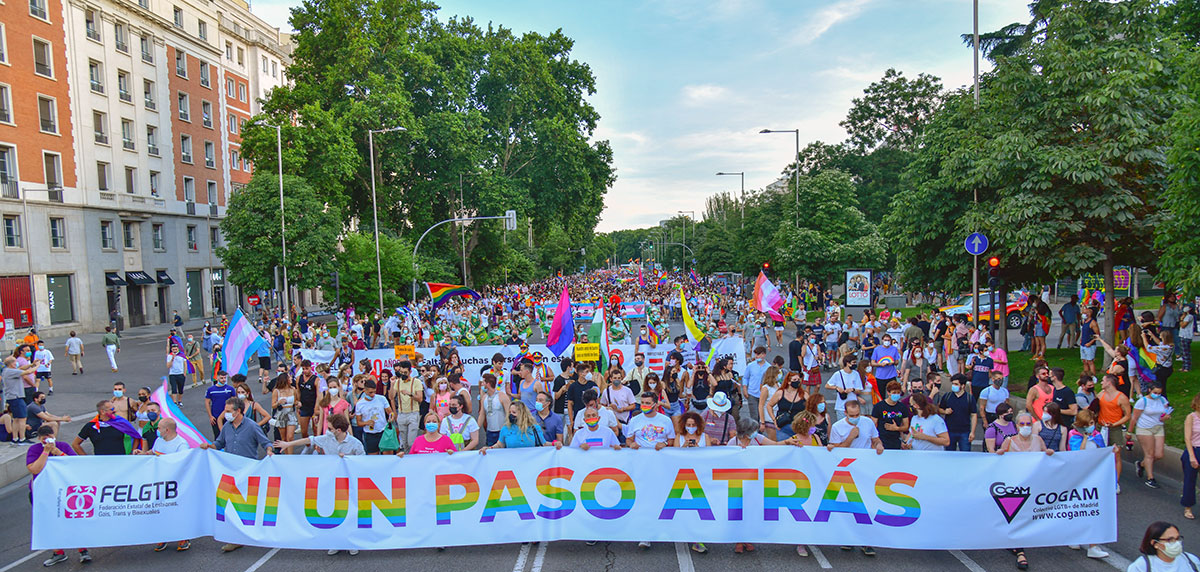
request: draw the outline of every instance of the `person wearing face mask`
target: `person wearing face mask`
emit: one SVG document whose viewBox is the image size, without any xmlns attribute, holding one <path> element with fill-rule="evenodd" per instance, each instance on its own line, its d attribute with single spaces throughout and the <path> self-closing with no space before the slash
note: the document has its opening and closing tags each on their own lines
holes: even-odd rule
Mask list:
<svg viewBox="0 0 1200 572">
<path fill-rule="evenodd" d="M 363 442 L 366 453 L 371 455 L 380 453 L 380 444 L 384 431 L 388 429 L 388 423 L 394 420 L 394 412 L 386 398 L 376 393 L 376 385 L 374 380 L 368 378 L 363 381 L 364 393 L 363 397 L 355 404 L 354 411 L 358 424 L 364 431 L 364 438 Z"/>
<path fill-rule="evenodd" d="M 337 415 L 347 416 L 350 408 L 350 403 L 343 397 L 341 389 L 337 384 L 333 384 L 328 387 L 319 400 L 317 406 L 317 413 L 319 417 L 317 423 L 318 435 L 324 435 L 332 431 L 331 419 Z"/>
<path fill-rule="evenodd" d="M 53 387 L 52 370 L 51 365 L 55 358 L 50 350 L 46 349 L 44 341 L 39 340 L 36 344 L 33 354 L 33 360 L 38 363 L 35 372 L 35 380 L 34 393 L 40 388 L 40 384 L 44 379 L 47 384 L 49 393 L 53 394 Z M 27 392 L 27 402 L 32 400 L 32 392 Z"/>
<path fill-rule="evenodd" d="M 112 398 L 110 399 L 115 409 L 117 415 L 128 420 L 133 420 L 138 407 L 130 398 L 125 395 L 126 387 L 124 383 L 119 381 L 113 383 Z"/>
<path fill-rule="evenodd" d="M 904 444 L 903 448 L 912 450 L 935 451 L 943 451 L 950 441 L 948 429 L 943 419 L 937 412 L 937 407 L 925 394 L 914 394 L 911 400 L 913 414 L 910 423 L 910 430 L 908 434 L 908 439 Z"/>
<path fill-rule="evenodd" d="M 70 446 L 79 455 L 86 454 L 81 446 L 86 439 L 92 444 L 94 455 L 126 455 L 132 451 L 134 441 L 142 438 L 141 432 L 129 421 L 117 415 L 110 400 L 104 400 L 96 404 L 97 416 L 90 421 L 85 423 Z"/>
<path fill-rule="evenodd" d="M 1164 422 L 1169 419 L 1173 409 L 1166 400 L 1162 386 L 1155 382 L 1150 385 L 1149 392 L 1138 399 L 1134 404 L 1130 424 L 1135 427 L 1135 435 L 1143 452 L 1143 459 L 1137 466 L 1137 475 L 1145 479 L 1144 484 L 1148 487 L 1158 489 L 1159 485 L 1154 476 L 1154 462 L 1164 457 L 1165 428 Z"/>
<path fill-rule="evenodd" d="M 568 386 L 567 395 L 568 416 L 573 419 L 579 416 L 585 406 L 584 395 L 588 390 L 592 390 L 598 394 L 598 386 L 593 377 L 592 364 L 586 363 L 577 363 L 577 378 Z"/>
<path fill-rule="evenodd" d="M 704 432 L 705 423 L 700 415 L 695 412 L 687 412 L 682 415 L 680 419 L 676 423 L 676 437 L 675 446 L 683 448 L 706 447 L 710 445 L 710 439 Z"/>
<path fill-rule="evenodd" d="M 861 404 L 867 404 L 871 394 L 864 384 L 864 380 L 861 374 L 855 369 L 856 361 L 851 355 L 842 361 L 842 367 L 831 376 L 825 388 L 836 392 L 838 396 L 834 406 L 834 411 L 842 415 L 846 404 L 850 401 L 857 401 Z"/>
<path fill-rule="evenodd" d="M 236 395 L 236 390 L 227 384 L 227 373 L 221 370 L 214 381 L 214 385 L 208 388 L 205 393 L 205 405 L 210 417 L 210 422 L 214 438 L 220 433 L 220 429 L 223 424 L 222 413 L 225 407 L 225 402 L 230 398 Z"/>
<path fill-rule="evenodd" d="M 1182 489 L 1181 504 L 1184 508 L 1184 517 L 1189 520 L 1195 520 L 1192 508 L 1196 503 L 1196 490 L 1197 476 L 1200 471 L 1200 393 L 1191 400 L 1191 410 L 1186 417 L 1183 423 L 1184 437 L 1184 450 L 1181 456 L 1182 471 L 1184 476 Z"/>
<path fill-rule="evenodd" d="M 845 416 L 830 427 L 827 449 L 832 452 L 835 448 L 874 449 L 878 455 L 883 453 L 884 447 L 874 423 L 868 418 L 862 415 L 858 401 L 853 400 L 846 403 Z M 870 546 L 862 546 L 861 550 L 865 556 L 875 556 L 875 550 Z M 841 546 L 842 550 L 848 551 L 853 548 L 849 546 Z"/>
<path fill-rule="evenodd" d="M 901 450 L 901 441 L 902 433 L 907 433 L 909 429 L 911 409 L 907 406 L 901 403 L 902 393 L 902 385 L 897 381 L 891 381 L 885 386 L 886 398 L 874 404 L 869 418 L 874 422 L 885 449 Z"/>
<path fill-rule="evenodd" d="M 563 357 L 560 362 L 561 373 L 555 377 L 550 386 L 552 396 L 554 397 L 553 407 L 553 411 L 558 414 L 563 416 L 567 415 L 567 390 L 576 377 L 574 360 L 569 357 Z"/>
<path fill-rule="evenodd" d="M 1184 552 L 1182 543 L 1183 537 L 1176 525 L 1167 522 L 1160 521 L 1149 524 L 1139 547 L 1140 556 L 1128 565 L 1126 572 L 1193 572 L 1200 569 L 1200 558 L 1193 554 Z"/>
<path fill-rule="evenodd" d="M 235 390 L 235 397 L 242 399 L 246 407 L 243 414 L 253 422 L 262 427 L 266 425 L 273 420 L 267 410 L 255 401 L 249 387 L 246 383 L 245 375 L 237 374 L 231 378 L 232 384 Z"/>
<path fill-rule="evenodd" d="M 564 422 L 563 417 L 552 411 L 552 400 L 548 392 L 542 392 L 538 394 L 533 415 L 534 421 L 542 429 L 543 439 L 546 443 L 561 444 L 564 436 Z"/>
<path fill-rule="evenodd" d="M 645 365 L 645 355 L 639 352 L 635 356 L 634 363 L 635 367 L 629 370 L 624 377 L 625 383 L 635 394 L 645 387 L 646 376 L 651 373 L 650 368 Z"/>
<path fill-rule="evenodd" d="M 269 456 L 273 454 L 270 441 L 259 425 L 246 420 L 243 413 L 246 405 L 237 397 L 229 399 L 226 403 L 226 409 L 224 413 L 225 423 L 220 434 L 213 443 L 205 443 L 200 446 L 204 449 L 214 449 L 251 459 L 260 459 L 264 456 Z M 239 549 L 241 545 L 229 543 L 222 546 L 222 552 L 229 552 Z"/>
<path fill-rule="evenodd" d="M 191 363 L 192 369 L 192 381 L 193 385 L 198 385 L 200 381 L 205 379 L 201 345 L 199 341 L 195 340 L 194 335 L 188 334 L 183 347 L 183 352 L 185 359 Z"/>
<path fill-rule="evenodd" d="M 1047 455 L 1052 455 L 1054 451 L 1046 446 L 1045 442 L 1035 431 L 1035 422 L 1033 416 L 1027 412 L 1020 412 L 1016 417 L 1017 433 L 1007 438 L 996 452 L 999 456 L 1009 452 L 1043 452 Z"/>
<path fill-rule="evenodd" d="M 523 403 L 528 411 L 532 411 L 534 407 L 538 393 L 546 390 L 545 383 L 536 377 L 534 371 L 534 365 L 530 363 L 522 363 L 520 367 L 520 373 L 521 377 L 518 386 L 518 400 Z"/>
<path fill-rule="evenodd" d="M 436 413 L 440 418 L 444 418 L 449 414 L 448 410 L 451 400 L 454 395 L 450 388 L 448 379 L 444 376 L 439 376 L 434 380 L 433 387 L 433 394 L 430 399 L 431 403 L 430 411 Z"/>
<path fill-rule="evenodd" d="M 466 408 L 467 400 L 461 395 L 453 395 L 450 400 L 447 411 L 448 415 L 442 418 L 438 430 L 444 435 L 450 437 L 459 451 L 475 450 L 479 443 L 479 435 L 480 427 L 475 418 L 469 415 Z"/>
<path fill-rule="evenodd" d="M 973 347 L 973 352 L 967 359 L 967 369 L 970 373 L 970 382 L 972 395 L 978 400 L 981 393 L 984 389 L 990 385 L 990 374 L 994 366 L 994 362 L 987 354 L 984 343 L 976 343 Z"/>
<path fill-rule="evenodd" d="M 492 448 L 517 448 L 540 447 L 548 444 L 545 440 L 541 429 L 534 420 L 530 411 L 519 401 L 514 401 L 509 408 L 507 422 L 501 429 L 499 439 L 495 445 L 481 449 L 481 454 Z"/>
<path fill-rule="evenodd" d="M 637 409 L 637 401 L 633 392 L 618 375 L 608 384 L 599 395 L 600 404 L 617 419 L 622 426 L 626 424 L 633 415 L 634 410 Z"/>
<path fill-rule="evenodd" d="M 178 406 L 182 407 L 182 396 L 184 389 L 184 385 L 188 371 L 188 361 L 181 355 L 180 350 L 177 346 L 172 346 L 166 358 L 166 363 L 168 370 L 168 378 L 170 389 L 171 398 Z"/>
<path fill-rule="evenodd" d="M 1014 421 L 1014 413 L 1011 406 L 1006 402 L 997 405 L 996 409 L 997 417 L 986 426 L 984 440 L 985 450 L 989 453 L 994 453 L 1000 449 L 1006 439 L 1017 433 L 1017 429 Z"/>
<path fill-rule="evenodd" d="M 1061 415 L 1058 405 L 1052 402 L 1044 407 L 1041 419 L 1034 422 L 1034 433 L 1041 437 L 1047 448 L 1056 452 L 1066 450 L 1067 433 L 1070 426 L 1065 422 L 1066 417 Z M 1074 416 L 1071 416 L 1071 423 L 1074 423 Z"/>
<path fill-rule="evenodd" d="M 391 388 L 390 401 L 396 409 L 396 427 L 400 443 L 401 450 L 409 449 L 420 432 L 421 415 L 420 411 L 424 396 L 423 384 L 420 378 L 411 375 L 412 365 L 410 361 L 401 361 L 396 366 L 396 379 L 391 380 Z"/>
<path fill-rule="evenodd" d="M 408 452 L 409 454 L 452 453 L 458 450 L 456 446 L 450 437 L 441 433 L 439 429 L 441 422 L 435 411 L 429 411 L 423 419 L 423 433 L 417 437 Z M 401 450 L 396 452 L 396 456 L 403 457 L 405 453 Z"/>
<path fill-rule="evenodd" d="M 76 456 L 77 452 L 65 443 L 55 439 L 56 434 L 52 426 L 44 425 L 37 432 L 38 441 L 29 447 L 26 453 L 26 468 L 30 474 L 29 487 L 29 496 L 30 504 L 33 504 L 32 488 L 34 482 L 45 468 L 47 460 L 52 456 Z M 58 548 L 52 552 L 51 557 L 43 562 L 43 567 L 49 567 L 67 560 L 68 558 L 64 550 Z M 78 548 L 81 563 L 89 563 L 92 558 L 87 548 Z"/>
<path fill-rule="evenodd" d="M 985 423 L 991 423 L 997 419 L 996 409 L 999 405 L 1008 401 L 1010 395 L 1008 390 L 1003 385 L 1003 378 L 998 371 L 992 371 L 990 374 L 991 385 L 983 389 L 980 394 L 977 407 L 985 412 Z"/>
<path fill-rule="evenodd" d="M 746 400 L 745 406 L 749 411 L 751 417 L 758 421 L 760 413 L 760 407 L 761 387 L 763 376 L 770 365 L 766 360 L 767 347 L 759 346 L 754 349 L 754 359 L 746 366 L 742 382 L 745 388 Z"/>
<path fill-rule="evenodd" d="M 782 440 L 792 436 L 792 422 L 796 416 L 806 410 L 808 394 L 802 386 L 800 372 L 788 372 L 785 376 L 780 388 L 772 393 L 764 408 L 765 414 L 772 419 L 776 427 L 776 438 Z"/>
<path fill-rule="evenodd" d="M 298 395 L 285 368 L 280 368 L 278 375 L 272 382 L 271 397 L 274 425 L 278 429 L 280 438 L 285 441 L 290 441 L 299 423 L 296 411 L 296 404 Z"/>
<path fill-rule="evenodd" d="M 893 346 L 893 337 L 886 333 L 882 338 L 882 344 L 872 351 L 870 360 L 878 386 L 885 387 L 891 381 L 895 380 L 897 376 L 897 366 L 902 362 L 899 350 Z"/>
<path fill-rule="evenodd" d="M 45 393 L 39 391 L 34 394 L 33 400 L 27 407 L 27 424 L 30 431 L 36 434 L 39 427 L 44 424 L 48 424 L 53 427 L 57 434 L 61 423 L 68 423 L 72 420 L 70 416 L 58 416 L 48 413 L 45 408 L 47 396 Z"/>
<path fill-rule="evenodd" d="M 969 379 L 965 374 L 955 374 L 951 379 L 951 391 L 940 395 L 937 404 L 946 421 L 952 443 L 946 447 L 946 451 L 957 451 L 970 452 L 975 431 L 977 416 L 977 404 L 970 392 L 966 391 L 966 386 Z"/>
<path fill-rule="evenodd" d="M 736 433 L 737 425 L 737 417 L 730 412 L 732 402 L 724 392 L 717 391 L 707 401 L 707 407 L 699 414 L 703 422 L 701 427 L 712 445 L 724 445 L 730 441 Z"/>
</svg>

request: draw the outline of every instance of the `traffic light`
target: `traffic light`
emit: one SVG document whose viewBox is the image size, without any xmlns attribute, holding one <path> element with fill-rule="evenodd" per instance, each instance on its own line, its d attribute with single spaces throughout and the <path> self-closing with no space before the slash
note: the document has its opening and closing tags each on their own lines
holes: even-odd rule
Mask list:
<svg viewBox="0 0 1200 572">
<path fill-rule="evenodd" d="M 766 262 L 762 263 L 762 268 L 765 272 L 770 270 L 770 264 L 769 262 Z"/>
<path fill-rule="evenodd" d="M 999 288 L 1003 281 L 1002 270 L 1000 266 L 1000 259 L 994 256 L 987 259 L 988 271 L 988 285 L 992 290 Z"/>
</svg>

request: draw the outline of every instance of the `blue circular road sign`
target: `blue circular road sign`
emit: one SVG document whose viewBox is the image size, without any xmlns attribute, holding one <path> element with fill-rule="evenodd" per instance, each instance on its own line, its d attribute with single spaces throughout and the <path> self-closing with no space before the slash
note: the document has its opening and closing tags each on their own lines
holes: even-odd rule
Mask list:
<svg viewBox="0 0 1200 572">
<path fill-rule="evenodd" d="M 964 242 L 965 248 L 968 254 L 977 256 L 986 252 L 989 246 L 989 240 L 984 234 L 977 232 L 969 235 Z"/>
</svg>

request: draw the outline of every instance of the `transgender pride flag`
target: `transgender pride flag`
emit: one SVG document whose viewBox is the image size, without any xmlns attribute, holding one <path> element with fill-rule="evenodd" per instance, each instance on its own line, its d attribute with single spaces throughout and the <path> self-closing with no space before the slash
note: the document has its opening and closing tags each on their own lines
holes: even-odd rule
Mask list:
<svg viewBox="0 0 1200 572">
<path fill-rule="evenodd" d="M 239 308 L 235 312 L 230 321 L 222 345 L 222 361 L 229 374 L 245 374 L 247 370 L 247 358 L 259 351 L 259 346 L 265 342 Z"/>
<path fill-rule="evenodd" d="M 164 379 L 161 386 L 150 397 L 151 401 L 159 405 L 162 418 L 172 418 L 176 423 L 177 436 L 184 439 L 190 448 L 197 448 L 209 442 L 184 414 L 180 408 L 171 400 L 168 394 L 168 381 Z"/>
</svg>

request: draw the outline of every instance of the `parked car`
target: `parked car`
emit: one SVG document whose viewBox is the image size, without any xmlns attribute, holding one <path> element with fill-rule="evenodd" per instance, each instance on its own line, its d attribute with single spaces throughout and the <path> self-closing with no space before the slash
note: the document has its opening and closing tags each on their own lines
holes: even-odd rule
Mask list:
<svg viewBox="0 0 1200 572">
<path fill-rule="evenodd" d="M 1007 328 L 1015 330 L 1020 328 L 1024 322 L 1023 313 L 1028 304 L 1029 298 L 1027 291 L 1021 290 L 1008 293 L 1006 306 L 1003 315 L 1007 322 Z M 945 312 L 948 316 L 965 315 L 969 321 L 974 319 L 972 312 L 973 298 L 972 294 L 965 294 L 952 304 L 941 308 L 940 311 Z M 998 291 L 994 297 L 989 289 L 981 289 L 980 294 L 980 323 L 988 323 L 992 319 L 1000 318 L 1000 313 L 992 308 L 993 299 L 998 296 Z"/>
</svg>

